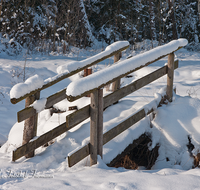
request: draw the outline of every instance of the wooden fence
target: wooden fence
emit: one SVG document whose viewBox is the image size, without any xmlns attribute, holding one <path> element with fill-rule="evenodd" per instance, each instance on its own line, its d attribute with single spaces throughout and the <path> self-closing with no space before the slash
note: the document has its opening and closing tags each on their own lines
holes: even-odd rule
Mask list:
<svg viewBox="0 0 200 190">
<path fill-rule="evenodd" d="M 17 99 L 12 99 L 11 102 L 16 103 L 26 98 L 26 108 L 18 112 L 18 122 L 25 121 L 25 128 L 33 127 L 33 133 L 30 135 L 28 134 L 29 139 L 26 139 L 27 142 L 24 141 L 22 146 L 13 151 L 13 156 L 12 160 L 15 161 L 23 156 L 30 157 L 34 156 L 34 150 L 43 145 L 67 131 L 71 129 L 86 119 L 90 117 L 90 143 L 89 143 L 75 152 L 68 155 L 68 160 L 69 168 L 90 154 L 90 164 L 92 165 L 97 163 L 97 155 L 102 156 L 103 145 L 105 144 L 127 129 L 153 111 L 153 108 L 146 114 L 144 109 L 140 110 L 136 113 L 104 134 L 103 133 L 103 110 L 107 107 L 115 103 L 122 98 L 139 89 L 163 76 L 167 74 L 167 90 L 166 95 L 168 100 L 172 102 L 174 69 L 178 68 L 178 61 L 174 61 L 174 52 L 171 52 L 141 66 L 112 80 L 105 84 L 84 93 L 76 97 L 68 97 L 65 89 L 47 98 L 45 109 L 52 107 L 56 103 L 66 98 L 72 101 L 91 93 L 91 104 L 84 107 L 66 116 L 66 122 L 65 122 L 46 133 L 35 139 L 31 139 L 36 135 L 37 125 L 37 114 L 38 114 L 34 108 L 29 106 L 34 100 L 39 99 L 39 92 L 44 89 L 82 70 L 107 58 L 114 55 L 116 60 L 120 58 L 119 54 L 129 46 L 125 46 L 100 59 L 101 60 L 96 61 L 63 76 L 45 85 L 41 88 L 31 92 Z M 119 82 L 121 78 L 133 72 L 158 60 L 166 56 L 168 55 L 168 64 L 122 88 L 119 88 Z M 118 84 L 115 84 L 114 92 L 104 97 L 102 87 L 113 82 Z M 181 48 L 180 46 L 177 50 Z"/>
</svg>

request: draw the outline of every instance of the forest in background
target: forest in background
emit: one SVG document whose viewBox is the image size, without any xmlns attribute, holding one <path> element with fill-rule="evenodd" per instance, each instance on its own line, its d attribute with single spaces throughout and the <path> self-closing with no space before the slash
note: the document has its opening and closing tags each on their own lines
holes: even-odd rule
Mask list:
<svg viewBox="0 0 200 190">
<path fill-rule="evenodd" d="M 5 52 L 11 47 L 13 53 L 7 52 L 9 54 L 19 54 L 22 48 L 26 49 L 30 52 L 37 51 L 46 53 L 51 52 L 61 52 L 65 54 L 69 50 L 70 46 L 85 48 L 94 44 L 96 40 L 109 44 L 115 41 L 122 40 L 128 40 L 133 45 L 138 42 L 148 39 L 153 41 L 156 40 L 159 45 L 181 37 L 187 38 L 191 46 L 189 47 L 194 47 L 199 44 L 200 22 L 199 16 L 200 8 L 198 8 L 200 4 L 199 0 L 112 0 L 16 0 L 1 0 L 0 7 L 0 52 Z"/>
</svg>

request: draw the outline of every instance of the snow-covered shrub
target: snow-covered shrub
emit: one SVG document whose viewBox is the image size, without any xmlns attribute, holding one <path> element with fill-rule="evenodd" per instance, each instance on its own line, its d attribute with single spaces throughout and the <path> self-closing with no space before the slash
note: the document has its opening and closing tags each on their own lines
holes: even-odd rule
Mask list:
<svg viewBox="0 0 200 190">
<path fill-rule="evenodd" d="M 18 55 L 24 52 L 22 51 L 24 50 L 22 46 L 14 39 L 9 39 L 8 35 L 4 35 L 3 37 L 0 37 L 0 53 L 6 53 L 6 54 L 11 56 Z"/>
<path fill-rule="evenodd" d="M 151 40 L 145 39 L 147 40 L 143 40 L 142 42 L 136 42 L 133 46 L 134 48 L 132 49 L 139 51 L 146 50 L 146 51 L 156 47 L 159 45 L 159 42 L 155 40 Z"/>
<path fill-rule="evenodd" d="M 192 42 L 188 44 L 185 48 L 190 51 L 195 51 L 200 52 L 200 43 L 194 42 Z"/>
</svg>

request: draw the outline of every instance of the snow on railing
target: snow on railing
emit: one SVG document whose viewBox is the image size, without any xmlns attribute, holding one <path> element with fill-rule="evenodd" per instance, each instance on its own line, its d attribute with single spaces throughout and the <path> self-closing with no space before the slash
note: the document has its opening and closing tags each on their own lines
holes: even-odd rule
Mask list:
<svg viewBox="0 0 200 190">
<path fill-rule="evenodd" d="M 81 61 L 76 61 L 68 62 L 67 64 L 60 66 L 57 68 L 57 72 L 58 74 L 65 73 L 67 73 L 66 74 L 74 71 L 78 69 L 78 68 L 82 68 L 86 66 L 91 64 L 92 63 L 102 59 L 102 58 L 111 54 L 112 53 L 117 51 L 122 48 L 129 46 L 129 42 L 127 41 L 117 41 L 119 42 L 114 42 L 114 43 L 106 47 L 105 51 L 102 52 L 98 54 Z"/>
<path fill-rule="evenodd" d="M 10 92 L 10 96 L 11 100 L 13 98 L 19 98 L 25 94 L 30 93 L 30 92 L 40 88 L 44 85 L 44 82 L 42 78 L 37 75 L 35 75 L 29 78 L 23 83 L 19 83 L 13 86 Z"/>
<path fill-rule="evenodd" d="M 10 93 L 11 102 L 14 104 L 37 92 L 49 87 L 64 79 L 69 77 L 85 69 L 86 68 L 96 64 L 114 55 L 119 52 L 123 51 L 129 47 L 129 42 L 127 41 L 119 41 L 110 45 L 102 52 L 87 59 L 80 61 L 69 62 L 68 64 L 58 67 L 57 72 L 58 70 L 58 75 L 55 76 L 51 78 L 49 78 L 44 81 L 40 81 L 34 84 L 35 83 L 27 83 L 25 80 L 25 83 L 16 84 L 11 90 Z M 27 79 L 27 81 L 29 80 L 31 79 Z"/>
<path fill-rule="evenodd" d="M 178 50 L 180 48 L 187 45 L 188 41 L 185 39 L 177 39 L 179 40 L 174 40 L 162 46 L 157 47 L 149 51 L 142 54 L 137 55 L 129 59 L 122 61 L 117 64 L 95 73 L 91 75 L 72 82 L 68 85 L 66 92 L 69 101 L 74 101 L 74 100 L 79 98 L 94 89 L 97 89 L 102 87 L 112 82 L 118 78 L 119 77 L 123 77 L 127 75 L 144 66 L 146 66 L 158 59 L 162 58 L 171 53 Z"/>
</svg>

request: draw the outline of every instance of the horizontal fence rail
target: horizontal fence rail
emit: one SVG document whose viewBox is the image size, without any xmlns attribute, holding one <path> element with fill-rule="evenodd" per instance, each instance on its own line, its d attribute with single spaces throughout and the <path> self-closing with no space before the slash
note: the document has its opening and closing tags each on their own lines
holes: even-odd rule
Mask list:
<svg viewBox="0 0 200 190">
<path fill-rule="evenodd" d="M 50 108 L 55 104 L 65 99 L 66 99 L 67 95 L 66 97 L 66 88 L 52 95 L 47 98 L 46 104 L 44 109 L 48 109 Z M 28 107 L 18 112 L 17 115 L 18 122 L 24 121 L 26 119 L 32 116 L 33 116 L 37 113 L 36 108 L 35 110 L 33 106 L 29 106 L 31 107 Z"/>
<path fill-rule="evenodd" d="M 12 160 L 15 161 L 25 155 L 29 153 L 43 145 L 49 142 L 49 141 L 66 132 L 85 120 L 90 117 L 90 105 L 88 105 L 76 111 L 67 116 L 66 117 L 66 122 L 65 122 L 57 127 L 46 133 L 34 140 L 33 140 L 22 146 L 13 151 L 13 156 Z M 103 98 L 103 107 L 104 109 L 116 102 L 120 99 L 126 96 L 152 82 L 167 74 L 168 72 L 167 65 L 166 65 L 161 68 L 147 75 L 116 91 L 104 97 Z M 71 161 L 78 155 L 81 157 L 74 159 L 76 160 L 80 158 L 88 156 L 89 149 L 89 145 L 85 145 L 81 150 L 77 151 L 82 153 L 75 153 L 69 157 L 71 165 L 75 165 L 71 163 L 78 163 L 75 161 Z M 108 132 L 104 134 L 103 140 L 103 144 L 107 143 L 112 133 L 108 131 Z M 142 117 L 143 118 L 146 114 L 142 110 L 137 114 L 140 114 L 138 118 Z M 178 60 L 176 60 L 174 65 L 174 69 L 178 69 Z M 130 121 L 127 119 L 129 121 L 123 121 L 129 123 L 130 122 L 131 123 L 136 121 L 137 123 L 137 120 Z M 26 107 L 25 109 L 19 112 L 20 113 L 26 112 Z M 31 114 L 36 114 L 36 111 L 32 111 Z M 35 110 L 31 107 L 29 109 Z M 135 118 L 137 116 L 133 116 L 130 118 L 134 117 Z M 62 97 L 62 92 L 61 95 Z M 31 116 L 33 115 L 28 115 Z"/>
</svg>

